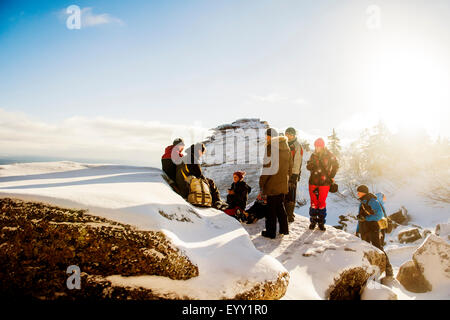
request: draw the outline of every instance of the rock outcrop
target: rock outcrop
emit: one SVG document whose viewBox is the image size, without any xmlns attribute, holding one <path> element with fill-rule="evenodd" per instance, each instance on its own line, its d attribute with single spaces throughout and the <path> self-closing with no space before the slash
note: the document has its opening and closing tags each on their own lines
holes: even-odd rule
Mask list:
<svg viewBox="0 0 450 320">
<path fill-rule="evenodd" d="M 0 296 L 29 296 L 40 299 L 72 299 L 76 298 L 95 299 L 107 298 L 112 299 L 161 299 L 150 290 L 141 288 L 121 288 L 112 286 L 104 277 L 116 274 L 127 276 L 146 275 L 156 275 L 176 280 L 186 280 L 198 276 L 199 272 L 198 267 L 190 261 L 188 257 L 171 243 L 161 231 L 140 231 L 128 225 L 89 215 L 83 210 L 65 209 L 40 203 L 29 202 L 5 198 L 0 200 L 0 266 Z M 82 273 L 82 290 L 69 290 L 66 285 L 66 279 L 70 276 L 65 272 L 70 265 L 77 265 Z"/>
<path fill-rule="evenodd" d="M 450 244 L 440 237 L 433 235 L 429 235 L 419 248 L 413 254 L 412 260 L 407 262 L 402 265 L 397 276 L 397 280 L 408 290 L 412 292 L 421 293 L 439 289 L 440 286 L 448 287 L 450 284 Z"/>
<path fill-rule="evenodd" d="M 390 215 L 389 216 L 390 219 L 398 224 L 402 225 L 406 225 L 410 220 L 407 209 L 404 207 L 403 206 L 400 210 Z"/>
<path fill-rule="evenodd" d="M 400 243 L 411 243 L 416 241 L 422 238 L 422 237 L 418 228 L 413 228 L 411 229 L 399 232 L 398 235 L 398 239 Z"/>
</svg>

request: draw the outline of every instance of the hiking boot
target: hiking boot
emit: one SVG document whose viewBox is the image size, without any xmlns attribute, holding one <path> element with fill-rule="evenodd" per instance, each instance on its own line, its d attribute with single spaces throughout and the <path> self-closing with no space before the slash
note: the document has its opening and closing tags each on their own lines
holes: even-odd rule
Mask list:
<svg viewBox="0 0 450 320">
<path fill-rule="evenodd" d="M 268 232 L 264 230 L 264 231 L 261 232 L 261 234 L 262 236 L 267 238 L 274 239 L 276 238 L 276 236 L 272 236 L 267 233 Z"/>
<path fill-rule="evenodd" d="M 293 217 L 288 217 L 288 223 L 291 223 L 295 221 L 294 217 L 292 216 Z"/>
<path fill-rule="evenodd" d="M 312 222 L 309 226 L 309 228 L 310 230 L 314 230 L 316 226 L 316 223 Z"/>
<path fill-rule="evenodd" d="M 319 224 L 319 229 L 322 231 L 326 231 L 325 225 L 323 224 Z"/>
</svg>

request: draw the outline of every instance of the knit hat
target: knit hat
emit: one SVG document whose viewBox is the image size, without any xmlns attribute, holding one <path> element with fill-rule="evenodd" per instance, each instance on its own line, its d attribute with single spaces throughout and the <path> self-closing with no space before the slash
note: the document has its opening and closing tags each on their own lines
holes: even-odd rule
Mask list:
<svg viewBox="0 0 450 320">
<path fill-rule="evenodd" d="M 296 136 L 296 130 L 292 127 L 290 127 L 285 130 L 285 134 L 289 134 L 295 136 Z"/>
<path fill-rule="evenodd" d="M 177 146 L 175 145 L 185 146 L 184 142 L 182 138 L 178 138 L 174 140 L 172 145 Z"/>
<path fill-rule="evenodd" d="M 246 174 L 246 172 L 244 171 L 237 171 L 232 174 L 235 175 L 239 177 L 239 180 L 242 180 Z"/>
<path fill-rule="evenodd" d="M 314 143 L 314 145 L 316 148 L 319 147 L 325 147 L 325 143 L 323 139 L 322 138 L 318 138 Z"/>
<path fill-rule="evenodd" d="M 277 137 L 279 135 L 277 131 L 275 129 L 271 128 L 270 128 L 266 130 L 266 136 L 275 137 Z"/>
<path fill-rule="evenodd" d="M 357 188 L 357 192 L 366 193 L 366 194 L 369 193 L 369 190 L 367 186 L 365 185 L 361 185 Z"/>
</svg>

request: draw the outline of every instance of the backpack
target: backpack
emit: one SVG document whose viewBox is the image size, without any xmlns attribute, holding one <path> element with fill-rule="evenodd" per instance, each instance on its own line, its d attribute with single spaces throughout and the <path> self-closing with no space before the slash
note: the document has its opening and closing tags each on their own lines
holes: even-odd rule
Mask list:
<svg viewBox="0 0 450 320">
<path fill-rule="evenodd" d="M 208 184 L 204 179 L 194 177 L 193 175 L 188 178 L 189 188 L 189 192 L 187 200 L 193 205 L 203 207 L 212 207 L 212 198 Z"/>
</svg>

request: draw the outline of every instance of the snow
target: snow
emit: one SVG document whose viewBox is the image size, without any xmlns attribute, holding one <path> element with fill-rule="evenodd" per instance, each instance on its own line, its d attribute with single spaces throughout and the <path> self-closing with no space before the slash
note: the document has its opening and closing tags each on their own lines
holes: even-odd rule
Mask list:
<svg viewBox="0 0 450 320">
<path fill-rule="evenodd" d="M 33 201 L 41 201 L 64 207 L 86 209 L 92 214 L 135 226 L 142 230 L 162 230 L 176 247 L 180 248 L 199 269 L 199 276 L 186 281 L 154 276 L 128 277 L 111 276 L 113 282 L 131 285 L 147 286 L 156 292 L 177 296 L 185 296 L 195 299 L 208 299 L 231 298 L 266 280 L 275 281 L 279 274 L 287 270 L 275 259 L 256 250 L 247 233 L 236 220 L 219 211 L 212 209 L 198 209 L 188 204 L 164 182 L 159 169 L 127 166 L 82 164 L 70 162 L 55 162 L 34 164 L 17 164 L 0 166 L 0 197 L 11 197 Z"/>
<path fill-rule="evenodd" d="M 369 272 L 373 271 L 377 272 L 378 268 L 371 265 L 364 256 L 364 252 L 378 250 L 367 243 L 350 234 L 328 226 L 326 232 L 317 230 L 312 231 L 308 229 L 309 219 L 297 215 L 294 222 L 289 225 L 289 235 L 270 240 L 261 236 L 261 232 L 264 228 L 264 220 L 260 220 L 256 223 L 251 225 L 245 225 L 256 248 L 263 252 L 271 255 L 280 261 L 290 273 L 290 281 L 288 289 L 283 299 L 308 299 L 313 300 L 326 298 L 326 292 L 342 271 L 357 267 L 366 267 Z"/>
<path fill-rule="evenodd" d="M 295 208 L 296 220 L 290 227 L 290 235 L 272 240 L 261 237 L 260 233 L 264 228 L 264 221 L 251 225 L 243 225 L 219 211 L 212 209 L 200 209 L 192 207 L 170 189 L 160 176 L 161 171 L 153 168 L 110 165 L 95 165 L 64 161 L 57 162 L 6 165 L 0 166 L 0 197 L 12 196 L 27 200 L 43 201 L 66 207 L 87 208 L 92 213 L 114 220 L 134 225 L 145 230 L 162 230 L 174 244 L 185 252 L 193 263 L 199 266 L 200 276 L 186 281 L 177 281 L 155 276 L 130 277 L 112 276 L 110 280 L 118 284 L 147 286 L 165 294 L 184 295 L 195 298 L 214 299 L 221 297 L 231 297 L 256 283 L 267 279 L 274 280 L 279 273 L 288 270 L 290 274 L 289 286 L 284 299 L 324 299 L 326 290 L 340 272 L 353 266 L 370 267 L 362 255 L 365 250 L 374 248 L 354 236 L 357 222 L 350 216 L 356 216 L 359 202 L 348 195 L 347 187 L 352 185 L 341 171 L 335 179 L 340 186 L 340 194 L 330 194 L 327 200 L 327 229 L 325 233 L 307 230 L 309 216 L 308 171 L 305 164 L 311 153 L 305 151 L 300 183 L 297 188 L 297 200 L 305 204 Z M 237 170 L 245 170 L 247 183 L 252 187 L 249 204 L 255 199 L 259 191 L 258 183 L 264 151 L 266 123 L 256 119 L 242 119 L 215 129 L 214 134 L 206 141 L 207 153 L 203 159 L 205 176 L 214 179 L 224 199 L 232 180 L 232 173 Z M 373 192 L 383 192 L 388 197 L 385 206 L 388 215 L 405 206 L 411 219 L 408 226 L 400 226 L 387 236 L 385 249 L 396 275 L 400 266 L 411 258 L 424 239 L 407 244 L 399 244 L 398 233 L 418 225 L 423 237 L 425 229 L 434 234 L 437 223 L 442 225 L 441 238 L 448 242 L 450 230 L 450 206 L 448 202 L 431 200 L 424 192 L 431 180 L 419 172 L 398 184 L 383 178 L 369 186 Z M 399 299 L 449 299 L 450 289 L 446 286 L 425 294 L 418 294 L 407 291 L 395 280 L 391 289 Z M 364 291 L 364 299 L 384 299 L 389 295 L 385 288 L 380 291 L 372 287 Z M 329 225 L 337 225 L 340 215 L 348 216 L 346 232 L 335 229 Z M 246 145 L 250 148 L 247 152 L 241 147 Z"/>
<path fill-rule="evenodd" d="M 363 291 L 361 296 L 361 300 L 397 300 L 398 298 L 397 294 L 390 288 L 372 280 L 368 280 L 366 285 Z"/>
<path fill-rule="evenodd" d="M 441 201 L 434 201 L 424 192 L 430 188 L 435 181 L 425 173 L 415 171 L 415 174 L 401 181 L 391 181 L 385 178 L 381 179 L 370 184 L 370 188 L 374 193 L 383 192 L 387 198 L 385 205 L 387 214 L 391 214 L 399 210 L 402 206 L 406 207 L 411 220 L 408 226 L 400 226 L 391 233 L 386 235 L 386 251 L 396 274 L 403 263 L 411 259 L 414 252 L 422 243 L 425 239 L 419 239 L 413 243 L 403 244 L 398 243 L 398 233 L 418 225 L 423 238 L 426 230 L 433 233 L 437 224 L 442 224 L 441 237 L 448 240 L 450 221 L 450 203 Z M 214 180 L 222 192 L 222 196 L 226 198 L 226 190 L 232 182 L 232 173 L 237 170 L 243 170 L 247 172 L 246 181 L 253 188 L 249 198 L 249 204 L 255 199 L 259 191 L 258 180 L 260 173 L 265 141 L 264 132 L 265 124 L 254 121 L 252 126 L 260 135 L 260 140 L 253 136 L 245 137 L 245 133 L 235 128 L 226 130 L 227 138 L 221 132 L 206 142 L 207 154 L 204 160 L 205 166 L 204 171 L 206 176 Z M 289 255 L 282 253 L 281 244 L 291 240 L 285 239 L 279 243 L 275 240 L 265 241 L 259 239 L 258 234 L 264 227 L 261 223 L 253 229 L 246 226 L 256 247 L 264 252 L 269 253 L 281 261 L 291 274 L 291 280 L 285 298 L 306 298 L 311 299 L 322 298 L 320 291 L 316 285 L 317 279 L 311 268 L 305 266 L 306 261 L 288 259 Z M 340 190 L 338 194 L 329 194 L 327 201 L 327 225 L 338 225 L 339 216 L 343 215 L 348 217 L 346 231 L 352 235 L 355 234 L 357 223 L 356 217 L 358 213 L 359 202 L 350 196 L 350 191 L 346 188 L 353 187 L 353 181 L 349 181 L 343 167 L 335 178 Z M 297 187 L 297 200 L 305 204 L 295 208 L 297 219 L 309 219 L 309 202 L 308 185 L 309 173 L 306 169 L 306 162 L 312 153 L 304 151 L 304 155 L 300 181 Z M 397 295 L 399 299 L 448 299 L 448 293 L 433 292 L 425 294 L 417 294 L 406 291 L 399 283 L 395 281 L 392 288 Z M 232 145 L 244 145 L 247 139 L 252 148 L 246 157 Z M 320 250 L 320 240 L 313 240 L 314 246 L 306 245 L 309 254 Z M 301 237 L 302 233 L 297 231 L 296 236 L 292 235 L 295 225 L 290 225 L 290 237 Z M 328 243 L 330 250 L 323 251 L 326 255 L 333 251 L 334 246 Z M 226 150 L 225 162 L 222 150 Z M 306 138 L 300 134 L 299 139 Z M 245 125 L 247 130 L 252 127 Z M 210 150 L 220 150 L 217 153 Z M 229 141 L 236 142 L 230 145 Z M 338 248 L 340 244 L 334 244 Z M 299 256 L 291 253 L 295 257 Z"/>
</svg>

